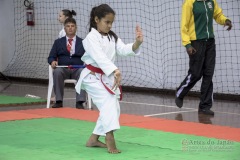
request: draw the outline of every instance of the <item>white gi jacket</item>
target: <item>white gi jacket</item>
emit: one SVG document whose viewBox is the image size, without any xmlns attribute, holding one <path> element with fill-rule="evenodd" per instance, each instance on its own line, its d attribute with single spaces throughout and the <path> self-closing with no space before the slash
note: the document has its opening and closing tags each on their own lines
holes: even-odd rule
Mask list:
<svg viewBox="0 0 240 160">
<path fill-rule="evenodd" d="M 62 38 L 62 37 L 66 36 L 66 31 L 65 33 L 64 27 L 59 33 L 58 38 Z"/>
<path fill-rule="evenodd" d="M 102 69 L 102 71 L 106 74 L 104 74 L 102 79 L 104 83 L 109 87 L 107 88 L 112 88 L 112 86 L 114 82 L 113 71 L 117 69 L 117 68 L 114 63 L 115 59 L 116 59 L 116 55 L 125 56 L 132 56 L 137 54 L 138 56 L 140 53 L 140 49 L 138 49 L 134 52 L 132 48 L 133 43 L 125 44 L 122 42 L 120 38 L 119 37 L 116 43 L 115 40 L 113 36 L 112 37 L 108 36 L 109 40 L 111 41 L 104 41 L 102 36 L 96 29 L 92 28 L 91 31 L 83 41 L 83 45 L 85 50 L 85 52 L 81 59 L 86 64 L 90 64 L 95 67 Z M 81 73 L 80 77 L 75 87 L 77 93 L 81 94 L 80 93 L 82 81 L 91 71 L 89 69 L 85 68 L 84 68 Z M 118 89 L 114 91 L 117 95 L 120 93 Z M 95 73 L 97 77 L 99 77 L 100 80 L 100 74 Z"/>
</svg>

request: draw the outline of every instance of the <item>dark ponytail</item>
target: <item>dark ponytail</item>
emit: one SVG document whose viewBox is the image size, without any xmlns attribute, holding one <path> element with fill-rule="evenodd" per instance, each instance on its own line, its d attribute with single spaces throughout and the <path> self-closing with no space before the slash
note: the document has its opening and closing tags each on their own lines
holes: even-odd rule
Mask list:
<svg viewBox="0 0 240 160">
<path fill-rule="evenodd" d="M 73 18 L 71 17 L 76 16 L 76 12 L 73 10 L 71 11 L 67 9 L 63 9 L 65 10 L 62 10 L 64 16 L 68 17 L 69 18 Z"/>
<path fill-rule="evenodd" d="M 95 11 L 97 7 L 93 7 L 90 13 L 90 20 L 89 24 L 90 22 L 89 33 L 91 30 L 91 28 L 93 28 L 97 29 L 97 26 L 95 20 Z"/>
<path fill-rule="evenodd" d="M 108 5 L 106 4 L 102 4 L 96 7 L 93 7 L 90 13 L 90 20 L 89 25 L 90 23 L 89 32 L 91 31 L 91 28 L 95 28 L 97 31 L 97 26 L 95 21 L 95 17 L 97 17 L 100 21 L 102 17 L 103 19 L 107 14 L 112 13 L 114 15 L 115 15 L 115 11 Z M 118 38 L 118 37 L 111 29 L 108 34 L 112 37 L 113 36 L 115 40 L 116 43 Z"/>
</svg>

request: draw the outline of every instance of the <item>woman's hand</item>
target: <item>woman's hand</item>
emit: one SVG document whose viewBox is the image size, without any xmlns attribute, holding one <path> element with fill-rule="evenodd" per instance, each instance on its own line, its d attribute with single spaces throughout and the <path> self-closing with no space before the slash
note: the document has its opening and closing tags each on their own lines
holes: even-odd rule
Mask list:
<svg viewBox="0 0 240 160">
<path fill-rule="evenodd" d="M 136 31 L 136 40 L 134 44 L 133 45 L 133 51 L 134 51 L 139 48 L 140 44 L 141 45 L 143 41 L 143 36 L 142 31 L 139 25 L 137 25 L 136 28 L 135 33 Z"/>
<path fill-rule="evenodd" d="M 114 83 L 112 89 L 113 90 L 115 90 L 120 86 L 122 77 L 121 78 L 121 73 L 119 69 L 115 69 L 117 70 L 114 70 Z"/>
</svg>

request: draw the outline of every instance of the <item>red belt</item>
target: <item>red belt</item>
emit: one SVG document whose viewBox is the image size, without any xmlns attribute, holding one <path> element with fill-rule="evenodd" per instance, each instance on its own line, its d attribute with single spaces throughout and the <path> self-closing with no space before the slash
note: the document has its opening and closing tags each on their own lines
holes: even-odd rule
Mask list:
<svg viewBox="0 0 240 160">
<path fill-rule="evenodd" d="M 90 65 L 86 65 L 86 69 L 87 67 L 90 71 L 101 74 L 101 81 L 105 88 L 110 94 L 115 95 L 115 93 L 110 89 L 109 89 L 103 81 L 102 78 L 102 76 L 104 73 L 101 69 L 93 66 L 89 64 Z M 119 86 L 120 92 L 120 100 L 122 100 L 122 90 L 121 86 Z"/>
</svg>

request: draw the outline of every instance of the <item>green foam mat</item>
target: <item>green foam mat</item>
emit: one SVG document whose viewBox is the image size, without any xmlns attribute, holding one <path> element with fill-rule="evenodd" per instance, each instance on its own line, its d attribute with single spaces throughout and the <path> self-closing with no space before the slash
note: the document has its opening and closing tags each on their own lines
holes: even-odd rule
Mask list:
<svg viewBox="0 0 240 160">
<path fill-rule="evenodd" d="M 28 159 L 35 160 L 162 160 L 239 160 L 240 154 L 240 143 L 236 142 L 211 138 L 189 135 L 142 129 L 122 126 L 115 134 L 116 141 L 118 148 L 123 152 L 115 155 L 107 153 L 106 148 L 91 148 L 85 147 L 85 144 L 91 134 L 94 127 L 95 123 L 77 120 L 58 118 L 45 118 L 43 119 L 38 119 L 2 122 L 0 124 L 0 160 L 24 160 Z M 101 138 L 102 142 L 105 138 Z"/>
<path fill-rule="evenodd" d="M 11 96 L 4 95 L 0 95 L 0 106 L 14 105 L 29 104 L 38 103 L 42 103 L 46 102 L 46 100 L 38 98 L 25 97 Z"/>
</svg>

